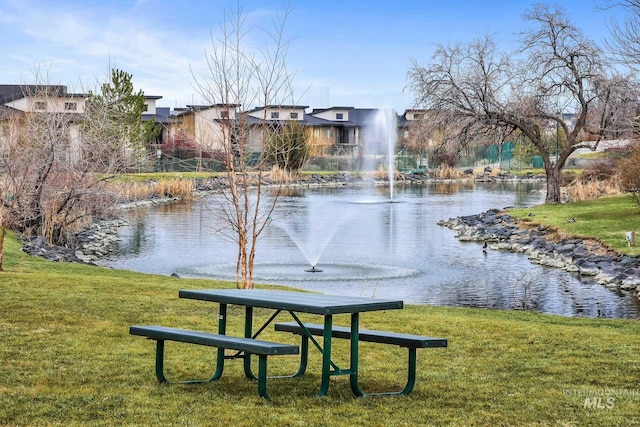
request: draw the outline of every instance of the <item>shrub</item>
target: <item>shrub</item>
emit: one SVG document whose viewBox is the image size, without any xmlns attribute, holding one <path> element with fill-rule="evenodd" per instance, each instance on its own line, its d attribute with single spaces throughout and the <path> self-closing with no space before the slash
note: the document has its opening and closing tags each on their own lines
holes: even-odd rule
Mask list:
<svg viewBox="0 0 640 427">
<path fill-rule="evenodd" d="M 295 121 L 290 121 L 276 128 L 267 140 L 265 149 L 267 161 L 274 165 L 279 169 L 296 174 L 307 160 L 310 150 L 309 134 L 302 125 Z"/>
<path fill-rule="evenodd" d="M 431 156 L 430 161 L 430 165 L 436 167 L 440 167 L 440 166 L 452 168 L 456 166 L 458 160 L 456 155 L 452 153 L 444 152 L 446 151 L 436 150 Z"/>
<path fill-rule="evenodd" d="M 629 157 L 619 162 L 619 172 L 621 179 L 621 184 L 623 189 L 631 194 L 635 203 L 640 207 L 640 145 L 636 144 L 633 151 Z"/>
<path fill-rule="evenodd" d="M 462 172 L 453 167 L 441 165 L 435 171 L 435 177 L 442 179 L 457 179 L 462 176 Z"/>
<path fill-rule="evenodd" d="M 591 167 L 585 169 L 583 173 L 573 178 L 567 186 L 567 193 L 570 201 L 591 200 L 606 195 L 614 195 L 620 193 L 620 182 L 619 177 L 613 163 L 607 159 L 595 162 Z M 569 174 L 563 176 L 564 179 L 569 179 Z"/>
</svg>

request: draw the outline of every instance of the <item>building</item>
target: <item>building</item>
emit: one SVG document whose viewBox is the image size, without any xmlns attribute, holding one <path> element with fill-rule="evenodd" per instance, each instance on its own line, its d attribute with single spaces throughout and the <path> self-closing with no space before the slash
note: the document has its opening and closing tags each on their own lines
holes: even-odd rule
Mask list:
<svg viewBox="0 0 640 427">
<path fill-rule="evenodd" d="M 309 130 L 314 156 L 352 154 L 360 152 L 363 148 L 366 136 L 372 139 L 374 134 L 375 116 L 379 110 L 375 109 L 359 109 L 352 107 L 337 106 L 323 109 L 313 109 L 309 114 L 305 111 L 310 107 L 302 105 L 269 105 L 244 111 L 240 110 L 240 104 L 216 104 L 203 106 L 191 106 L 175 109 L 170 120 L 168 136 L 165 147 L 177 146 L 202 152 L 224 150 L 224 128 L 230 124 L 226 121 L 244 120 L 248 128 L 247 149 L 252 152 L 262 151 L 263 133 L 266 126 L 274 126 L 295 120 Z"/>
<path fill-rule="evenodd" d="M 72 151 L 80 141 L 80 127 L 82 116 L 85 111 L 86 101 L 89 95 L 80 93 L 69 93 L 66 86 L 58 85 L 0 85 L 0 141 L 8 135 L 11 117 L 18 117 L 26 113 L 45 113 L 64 117 L 65 123 L 68 123 L 68 134 L 70 147 Z M 146 111 L 142 114 L 142 120 L 152 120 L 162 123 L 164 129 L 168 127 L 170 108 L 156 108 L 156 101 L 162 98 L 161 96 L 145 96 Z M 161 140 L 164 136 L 160 135 L 157 139 Z M 150 141 L 154 143 L 158 141 Z"/>
<path fill-rule="evenodd" d="M 189 105 L 182 108 L 166 108 L 155 105 L 162 96 L 145 96 L 146 110 L 142 117 L 143 121 L 152 120 L 162 124 L 162 133 L 153 141 L 149 141 L 149 152 L 154 158 L 161 159 L 216 158 L 224 151 L 229 124 L 242 120 L 248 125 L 247 148 L 251 153 L 258 153 L 262 150 L 264 126 L 278 126 L 289 121 L 295 120 L 307 129 L 311 138 L 312 152 L 314 157 L 380 155 L 388 152 L 388 142 L 392 136 L 398 148 L 402 148 L 408 136 L 410 124 L 419 120 L 421 110 L 406 110 L 403 115 L 398 115 L 392 110 L 382 110 L 371 108 L 358 108 L 347 106 L 335 106 L 327 108 L 314 108 L 308 113 L 309 105 L 267 105 L 245 110 L 238 104 Z M 68 133 L 71 147 L 78 146 L 80 139 L 80 125 L 88 94 L 68 92 L 67 87 L 59 85 L 0 85 L 0 140 L 8 133 L 9 117 L 29 112 L 40 112 L 54 114 L 64 114 L 70 124 Z M 380 111 L 385 111 L 387 123 L 380 123 Z M 392 135 L 381 133 L 381 126 L 392 130 Z"/>
</svg>

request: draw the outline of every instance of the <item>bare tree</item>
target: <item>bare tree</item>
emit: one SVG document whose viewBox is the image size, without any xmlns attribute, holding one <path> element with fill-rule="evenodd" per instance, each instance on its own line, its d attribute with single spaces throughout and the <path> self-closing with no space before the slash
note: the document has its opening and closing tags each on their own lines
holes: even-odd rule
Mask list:
<svg viewBox="0 0 640 427">
<path fill-rule="evenodd" d="M 64 246 L 71 245 L 77 232 L 91 223 L 95 216 L 107 214 L 116 197 L 104 185 L 104 181 L 130 164 L 122 157 L 123 142 L 130 141 L 131 133 L 126 131 L 128 125 L 135 130 L 143 127 L 139 113 L 137 124 L 130 121 L 118 120 L 121 104 L 117 101 L 100 104 L 94 102 L 80 115 L 85 95 L 66 94 L 66 88 L 49 84 L 36 73 L 36 84 L 22 86 L 23 98 L 20 109 L 12 109 L 4 119 L 4 123 L 10 131 L 2 139 L 0 146 L 0 171 L 2 178 L 0 197 L 2 204 L 2 227 L 12 227 L 26 238 L 38 236 L 44 237 L 48 243 Z M 138 93 L 138 103 L 144 97 Z M 114 148 L 115 139 L 119 141 Z"/>
<path fill-rule="evenodd" d="M 12 177 L 0 168 L 0 271 L 3 271 L 4 251 L 4 244 L 6 233 L 14 226 L 12 208 L 15 202 L 15 196 L 16 190 L 14 187 Z M 4 156 L 6 152 L 5 147 L 0 148 L 0 158 Z"/>
<path fill-rule="evenodd" d="M 640 0 L 606 0 L 607 8 L 621 7 L 628 12 L 621 23 L 612 17 L 609 28 L 611 33 L 611 39 L 605 43 L 612 53 L 615 60 L 635 71 L 640 70 Z M 638 123 L 636 119 L 628 126 L 633 131 L 632 135 L 636 142 L 629 157 L 620 162 L 619 169 L 622 186 L 626 191 L 630 192 L 635 203 L 640 206 L 640 146 L 637 142 L 638 138 Z M 637 119 L 639 108 L 637 101 L 633 105 L 635 110 L 632 118 Z M 636 101 L 639 97 L 632 92 L 631 96 L 635 96 Z"/>
<path fill-rule="evenodd" d="M 614 127 L 617 121 L 610 118 L 629 111 L 625 100 L 620 97 L 625 79 L 609 76 L 613 73 L 606 65 L 601 50 L 572 25 L 562 9 L 537 4 L 533 9 L 524 13 L 524 19 L 532 24 L 532 28 L 523 34 L 521 49 L 510 53 L 498 51 L 493 36 L 487 36 L 470 43 L 438 48 L 430 65 L 424 68 L 414 62 L 409 74 L 411 88 L 415 94 L 417 104 L 437 112 L 436 126 L 456 129 L 451 134 L 455 141 L 466 144 L 486 138 L 495 141 L 497 133 L 508 134 L 517 131 L 533 144 L 543 160 L 547 181 L 546 203 L 557 203 L 561 201 L 560 190 L 562 171 L 569 156 L 578 148 L 583 135 L 596 136 L 596 142 Z M 566 137 L 566 144 L 556 155 L 544 136 L 544 127 L 551 125 L 562 129 Z M 564 120 L 563 112 L 572 111 L 576 114 L 571 124 Z"/>
<path fill-rule="evenodd" d="M 428 118 L 424 116 L 429 113 L 423 113 L 422 118 L 409 122 L 408 128 L 408 134 L 403 147 L 418 156 L 418 167 L 423 166 L 427 167 L 429 165 L 429 161 L 427 159 L 427 164 L 422 164 L 423 159 L 427 158 L 429 150 L 437 148 L 440 144 L 439 139 L 438 132 L 431 127 Z"/>
<path fill-rule="evenodd" d="M 595 150 L 602 139 L 614 139 L 632 136 L 637 132 L 637 123 L 636 118 L 639 105 L 640 89 L 634 73 L 624 74 L 615 74 L 610 77 L 600 80 L 594 79 L 594 88 L 597 96 L 586 117 L 585 132 L 585 138 L 592 143 L 585 144 Z"/>
<path fill-rule="evenodd" d="M 225 105 L 226 109 L 214 125 L 219 127 L 216 132 L 224 159 L 228 183 L 228 188 L 224 193 L 226 204 L 221 207 L 226 223 L 231 227 L 226 232 L 237 243 L 238 253 L 236 268 L 237 287 L 252 288 L 257 241 L 268 223 L 277 200 L 277 191 L 271 191 L 265 186 L 269 165 L 265 148 L 280 126 L 274 126 L 267 115 L 269 106 L 292 105 L 291 76 L 286 65 L 286 56 L 289 44 L 284 38 L 284 27 L 289 11 L 285 10 L 283 18 L 275 22 L 272 32 L 265 31 L 264 46 L 256 48 L 249 46 L 249 34 L 255 33 L 255 28 L 247 28 L 246 16 L 240 9 L 235 13 L 226 13 L 219 38 L 212 37 L 212 50 L 207 54 L 208 76 L 194 76 L 198 92 L 211 104 Z M 241 108 L 255 105 L 264 107 L 261 117 L 257 119 L 241 112 Z"/>
<path fill-rule="evenodd" d="M 605 8 L 610 9 L 618 7 L 625 9 L 628 13 L 621 22 L 612 17 L 609 23 L 609 28 L 612 38 L 606 41 L 606 45 L 614 56 L 615 60 L 637 71 L 640 69 L 640 0 L 605 0 Z"/>
<path fill-rule="evenodd" d="M 60 95 L 58 87 L 44 84 L 23 87 L 28 104 L 25 111 L 14 111 L 9 118 L 10 126 L 13 131 L 3 142 L 2 169 L 11 189 L 13 197 L 9 209 L 17 230 L 27 236 L 44 236 L 52 243 L 61 243 L 65 238 L 64 233 L 80 222 L 80 212 L 78 186 L 70 183 L 84 181 L 84 177 L 76 174 L 73 165 L 75 163 L 73 129 L 77 115 L 56 108 Z"/>
</svg>

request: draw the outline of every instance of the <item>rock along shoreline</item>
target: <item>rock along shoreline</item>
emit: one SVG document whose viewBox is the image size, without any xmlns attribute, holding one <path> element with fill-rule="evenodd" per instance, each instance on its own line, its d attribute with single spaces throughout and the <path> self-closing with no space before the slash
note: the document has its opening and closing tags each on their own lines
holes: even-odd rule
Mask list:
<svg viewBox="0 0 640 427">
<path fill-rule="evenodd" d="M 121 219 L 96 219 L 92 225 L 75 236 L 73 247 L 64 247 L 48 245 L 45 239 L 38 237 L 24 243 L 22 250 L 32 256 L 39 256 L 53 262 L 72 262 L 98 265 L 99 261 L 118 251 L 118 228 L 130 225 Z M 396 173 L 395 185 L 421 185 L 431 183 L 445 183 L 458 182 L 462 183 L 479 182 L 544 182 L 544 175 L 535 175 L 515 176 L 508 173 L 490 174 L 490 167 L 485 172 L 476 175 L 465 173 L 465 177 L 460 179 L 443 179 L 435 177 L 432 173 Z M 374 173 L 365 175 L 340 172 L 329 175 L 314 174 L 302 176 L 297 180 L 281 186 L 286 189 L 378 185 L 387 185 L 389 180 Z M 198 196 L 223 192 L 227 187 L 227 179 L 224 175 L 205 178 L 194 178 L 194 193 Z M 117 207 L 122 210 L 145 206 L 177 202 L 181 199 L 174 197 L 156 197 L 148 199 L 122 203 Z M 268 187 L 282 184 L 272 183 L 269 179 L 265 179 L 264 184 Z"/>
<path fill-rule="evenodd" d="M 609 289 L 621 292 L 630 292 L 640 299 L 640 258 L 618 254 L 607 249 L 597 241 L 560 237 L 551 229 L 545 226 L 527 227 L 506 211 L 492 209 L 483 213 L 442 220 L 437 224 L 455 230 L 457 240 L 465 242 L 487 243 L 489 249 L 526 254 L 531 262 L 544 266 L 563 269 L 568 272 L 591 278 L 597 283 Z"/>
<path fill-rule="evenodd" d="M 596 282 L 610 289 L 622 292 L 633 292 L 640 299 L 640 258 L 615 254 L 596 242 L 570 238 L 558 239 L 554 232 L 546 227 L 527 228 L 506 212 L 495 208 L 483 213 L 442 220 L 437 223 L 456 231 L 456 236 L 460 241 L 486 243 L 489 249 L 516 252 L 526 254 L 531 262 L 545 266 L 563 269 L 574 274 L 591 277 Z M 54 262 L 74 262 L 96 265 L 119 248 L 118 228 L 130 225 L 122 219 L 98 220 L 76 236 L 75 248 L 67 248 L 49 245 L 40 237 L 23 244 L 23 251 L 33 256 L 40 256 Z M 544 175 L 516 177 L 509 174 L 468 176 L 462 179 L 439 179 L 426 174 L 402 173 L 395 181 L 395 185 L 418 185 L 430 183 L 473 182 L 544 182 Z M 389 183 L 382 179 L 367 180 L 360 176 L 347 173 L 338 173 L 330 175 L 311 175 L 283 186 L 290 189 L 303 188 L 370 185 L 384 185 Z M 195 194 L 202 195 L 220 192 L 226 188 L 225 177 L 213 177 L 206 179 L 195 179 Z M 135 207 L 177 202 L 179 198 L 165 197 L 120 204 L 120 209 L 130 209 Z"/>
</svg>

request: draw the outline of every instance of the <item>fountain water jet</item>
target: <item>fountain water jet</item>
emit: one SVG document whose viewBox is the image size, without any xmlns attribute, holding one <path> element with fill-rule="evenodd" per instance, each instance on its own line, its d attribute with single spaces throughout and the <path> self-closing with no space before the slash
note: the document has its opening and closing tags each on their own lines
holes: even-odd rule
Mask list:
<svg viewBox="0 0 640 427">
<path fill-rule="evenodd" d="M 275 222 L 297 246 L 312 267 L 305 272 L 318 273 L 324 270 L 316 268 L 318 261 L 329 243 L 339 228 L 353 216 L 353 212 L 333 212 L 323 212 L 319 221 L 310 221 L 307 219 L 299 216 L 285 220 L 279 220 Z"/>
<path fill-rule="evenodd" d="M 388 181 L 389 185 L 389 199 L 392 203 L 394 199 L 395 163 L 395 150 L 397 139 L 397 115 L 393 109 L 380 109 L 376 111 L 373 122 L 370 126 L 370 134 L 371 140 L 380 143 L 382 148 L 386 148 L 387 160 Z"/>
</svg>

